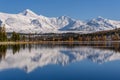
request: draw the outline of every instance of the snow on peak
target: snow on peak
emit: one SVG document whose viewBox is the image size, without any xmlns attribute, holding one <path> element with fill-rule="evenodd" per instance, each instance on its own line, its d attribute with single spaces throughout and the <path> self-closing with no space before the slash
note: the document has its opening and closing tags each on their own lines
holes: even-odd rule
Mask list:
<svg viewBox="0 0 120 80">
<path fill-rule="evenodd" d="M 103 20 L 104 18 L 102 16 L 98 16 L 97 19 Z"/>
<path fill-rule="evenodd" d="M 94 22 L 104 22 L 108 20 L 100 16 L 98 16 L 98 17 L 91 20 L 89 21 Z"/>
<path fill-rule="evenodd" d="M 93 27 L 94 32 L 95 31 L 99 31 L 108 30 L 115 29 L 117 25 L 118 28 L 120 28 L 120 22 L 118 21 L 111 20 L 103 18 L 103 17 L 100 16 L 87 22 L 87 25 Z M 119 24 L 119 25 L 118 26 L 118 24 Z"/>
<path fill-rule="evenodd" d="M 60 19 L 63 20 L 74 21 L 75 21 L 75 20 L 68 16 L 62 16 L 58 17 L 59 21 Z"/>
<path fill-rule="evenodd" d="M 63 19 L 72 19 L 68 16 L 61 16 L 58 18 Z"/>
<path fill-rule="evenodd" d="M 0 13 L 0 20 L 5 23 L 7 30 L 6 28 L 7 32 L 13 32 L 13 31 L 25 33 L 46 33 L 51 32 L 55 33 L 68 31 L 75 32 L 75 31 L 80 32 L 86 32 L 106 30 L 114 29 L 117 28 L 115 27 L 120 28 L 120 21 L 118 21 L 106 19 L 100 16 L 96 18 L 89 21 L 84 22 L 82 21 L 73 19 L 67 16 L 54 17 L 50 18 L 45 16 L 39 15 L 38 15 L 32 11 L 28 9 L 27 9 L 22 12 L 18 14 L 12 14 Z"/>
<path fill-rule="evenodd" d="M 29 9 L 24 10 L 22 13 L 19 14 L 23 14 L 22 15 L 30 17 L 34 17 L 38 16 L 38 15 Z"/>
</svg>

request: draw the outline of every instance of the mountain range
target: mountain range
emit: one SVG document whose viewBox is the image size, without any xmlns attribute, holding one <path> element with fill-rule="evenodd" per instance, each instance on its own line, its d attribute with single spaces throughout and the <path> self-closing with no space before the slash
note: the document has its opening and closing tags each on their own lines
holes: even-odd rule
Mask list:
<svg viewBox="0 0 120 80">
<path fill-rule="evenodd" d="M 17 14 L 13 14 L 3 13 L 1 11 L 0 16 L 0 25 L 2 26 L 4 23 L 7 31 L 8 32 L 12 32 L 14 31 L 20 33 L 53 33 L 70 32 L 85 32 L 83 33 L 91 32 L 102 31 L 106 30 L 110 30 L 118 28 L 120 28 L 120 21 L 106 19 L 102 17 L 100 17 L 100 16 L 94 19 L 93 19 L 86 21 L 76 20 L 71 18 L 67 16 L 53 17 L 51 17 L 51 18 L 40 15 L 38 15 L 32 11 L 28 9 L 24 10 L 24 11 Z"/>
</svg>

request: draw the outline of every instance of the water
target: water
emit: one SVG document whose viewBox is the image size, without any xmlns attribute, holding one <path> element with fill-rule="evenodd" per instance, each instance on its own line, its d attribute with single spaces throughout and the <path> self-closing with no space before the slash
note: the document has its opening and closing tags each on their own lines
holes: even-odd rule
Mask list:
<svg viewBox="0 0 120 80">
<path fill-rule="evenodd" d="M 0 80 L 120 80 L 120 43 L 118 42 L 109 42 L 105 43 L 87 43 L 82 44 L 74 43 L 66 44 L 68 43 L 60 44 L 32 44 L 12 45 L 0 45 Z"/>
</svg>

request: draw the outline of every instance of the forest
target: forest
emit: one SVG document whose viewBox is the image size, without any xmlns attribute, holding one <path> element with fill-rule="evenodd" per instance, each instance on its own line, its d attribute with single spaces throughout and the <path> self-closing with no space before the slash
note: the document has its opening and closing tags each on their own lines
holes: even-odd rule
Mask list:
<svg viewBox="0 0 120 80">
<path fill-rule="evenodd" d="M 4 42 L 11 41 L 16 42 L 20 41 L 27 42 L 32 41 L 30 42 L 35 41 L 116 41 L 120 40 L 120 31 L 119 27 L 118 29 L 103 31 L 101 31 L 90 33 L 83 33 L 85 34 L 81 33 L 71 33 L 73 32 L 69 33 L 71 32 L 67 33 L 43 33 L 45 34 L 30 33 L 26 34 L 22 33 L 17 33 L 14 31 L 10 33 L 8 33 L 7 34 L 6 29 L 4 24 L 1 28 L 0 26 L 0 42 Z"/>
</svg>

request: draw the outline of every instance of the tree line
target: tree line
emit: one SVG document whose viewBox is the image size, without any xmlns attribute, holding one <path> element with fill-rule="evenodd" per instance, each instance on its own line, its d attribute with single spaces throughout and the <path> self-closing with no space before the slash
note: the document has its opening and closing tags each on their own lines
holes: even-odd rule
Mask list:
<svg viewBox="0 0 120 80">
<path fill-rule="evenodd" d="M 1 42 L 8 41 L 16 41 L 14 42 L 19 41 L 25 41 L 23 42 L 28 41 L 106 41 L 110 40 L 111 41 L 116 40 L 120 40 L 120 29 L 118 29 L 107 31 L 103 31 L 91 33 L 84 34 L 74 33 L 60 33 L 62 34 L 57 33 L 41 34 L 29 34 L 31 33 L 27 34 L 20 34 L 13 31 L 11 34 L 12 34 L 9 38 L 8 35 L 7 36 L 5 25 L 4 25 L 0 27 L 0 40 Z"/>
<path fill-rule="evenodd" d="M 19 41 L 20 39 L 20 35 L 18 33 L 14 32 L 12 32 L 12 36 L 9 38 L 8 39 L 6 30 L 5 25 L 1 26 L 0 27 L 0 40 L 1 42 L 10 41 Z"/>
</svg>

